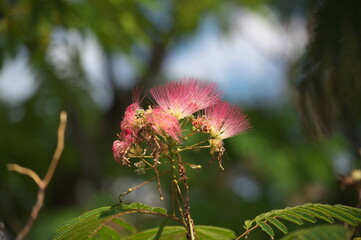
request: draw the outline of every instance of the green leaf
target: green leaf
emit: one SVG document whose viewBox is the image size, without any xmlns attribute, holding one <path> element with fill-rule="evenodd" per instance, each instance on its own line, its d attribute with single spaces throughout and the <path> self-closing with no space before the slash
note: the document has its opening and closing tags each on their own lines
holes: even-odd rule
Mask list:
<svg viewBox="0 0 361 240">
<path fill-rule="evenodd" d="M 299 206 L 284 208 L 286 209 L 273 210 L 269 212 L 263 213 L 259 215 L 252 220 L 246 220 L 244 226 L 247 231 L 251 231 L 259 227 L 268 234 L 273 237 L 273 231 L 272 226 L 274 226 L 286 234 L 288 231 L 287 227 L 282 223 L 282 220 L 286 220 L 295 224 L 302 225 L 304 220 L 309 222 L 314 223 L 319 219 L 325 220 L 329 223 L 334 223 L 334 218 L 349 224 L 353 226 L 357 226 L 361 221 L 361 209 L 340 205 L 314 204 L 305 204 Z"/>
<path fill-rule="evenodd" d="M 195 226 L 195 233 L 198 240 L 230 240 L 236 237 L 233 231 L 223 228 L 211 226 Z M 176 226 L 169 226 L 164 228 L 162 233 L 159 239 L 162 240 L 176 239 L 177 240 L 187 240 L 186 236 L 187 232 L 184 227 Z M 158 231 L 158 227 L 153 229 L 150 229 L 133 235 L 127 238 L 127 240 L 153 240 L 156 235 Z"/>
<path fill-rule="evenodd" d="M 262 230 L 266 232 L 266 233 L 272 237 L 274 236 L 274 232 L 270 225 L 265 222 L 258 222 L 258 224 L 261 228 Z"/>
<path fill-rule="evenodd" d="M 298 211 L 301 211 L 306 213 L 317 218 L 319 218 L 326 221 L 331 224 L 335 223 L 334 222 L 334 219 L 331 217 L 327 215 L 322 212 L 318 211 L 314 209 L 308 208 L 299 208 L 299 209 L 297 208 Z"/>
<path fill-rule="evenodd" d="M 198 225 L 200 226 L 195 226 L 195 233 L 199 240 L 208 240 L 206 239 L 213 240 L 220 240 L 220 239 L 224 240 L 233 239 L 236 237 L 235 233 L 231 230 L 224 228 L 212 226 L 202 226 Z"/>
<path fill-rule="evenodd" d="M 128 214 L 137 213 L 161 215 L 165 217 L 167 212 L 165 209 L 153 207 L 139 203 L 132 203 L 130 204 L 119 204 L 112 206 L 98 208 L 85 213 L 78 217 L 69 220 L 60 226 L 57 230 L 56 236 L 54 238 L 55 240 L 72 239 L 92 239 L 96 238 L 103 239 L 120 239 L 124 232 L 127 233 L 136 233 L 136 228 L 119 217 Z"/>
<path fill-rule="evenodd" d="M 275 218 L 269 218 L 268 221 L 275 226 L 281 231 L 285 234 L 287 234 L 288 233 L 288 229 L 287 228 L 282 222 Z"/>
<path fill-rule="evenodd" d="M 252 228 L 252 221 L 250 220 L 246 220 L 244 223 L 244 227 L 247 231 L 251 226 Z"/>
<path fill-rule="evenodd" d="M 330 215 L 331 216 L 349 224 L 353 226 L 357 226 L 358 225 L 357 220 L 356 218 L 349 214 L 345 211 L 340 210 L 334 207 L 328 206 L 318 206 L 317 208 L 318 210 Z"/>
<path fill-rule="evenodd" d="M 286 214 L 295 216 L 296 217 L 300 219 L 306 220 L 307 221 L 313 223 L 317 222 L 316 218 L 315 218 L 311 215 L 305 213 L 301 211 L 300 212 L 297 208 L 290 211 L 285 211 Z"/>
<path fill-rule="evenodd" d="M 301 219 L 292 215 L 281 213 L 280 213 L 276 216 L 278 217 L 294 223 L 300 225 L 304 224 L 303 223 Z"/>
<path fill-rule="evenodd" d="M 347 206 L 341 205 L 335 205 L 335 207 L 341 210 L 348 211 L 348 213 L 355 217 L 357 219 L 361 219 L 361 209 Z"/>
<path fill-rule="evenodd" d="M 169 239 L 186 240 L 186 231 L 184 227 L 175 226 L 173 227 L 166 227 L 163 229 L 161 237 L 159 239 L 161 240 L 167 238 Z M 127 238 L 127 240 L 153 240 L 158 232 L 158 228 L 153 228 L 133 235 Z"/>
<path fill-rule="evenodd" d="M 319 225 L 317 226 L 299 230 L 292 233 L 282 238 L 281 240 L 305 240 L 309 239 L 316 240 L 347 240 L 348 238 L 347 239 L 348 234 L 347 229 L 340 225 Z"/>
</svg>

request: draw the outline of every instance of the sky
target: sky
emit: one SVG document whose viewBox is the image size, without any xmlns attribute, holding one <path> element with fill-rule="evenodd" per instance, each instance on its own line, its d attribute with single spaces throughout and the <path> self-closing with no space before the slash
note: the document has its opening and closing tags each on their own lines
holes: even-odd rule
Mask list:
<svg viewBox="0 0 361 240">
<path fill-rule="evenodd" d="M 270 9 L 266 9 L 263 15 L 242 9 L 235 12 L 231 15 L 232 21 L 228 35 L 223 34 L 212 19 L 206 19 L 197 35 L 181 44 L 172 51 L 165 62 L 164 71 L 168 78 L 177 80 L 185 75 L 216 82 L 229 100 L 235 102 L 239 102 L 251 106 L 269 104 L 278 104 L 287 99 L 287 74 L 289 62 L 295 61 L 303 53 L 307 39 L 307 34 L 304 20 L 295 16 L 291 18 L 289 25 L 282 24 L 275 13 Z"/>
<path fill-rule="evenodd" d="M 282 104 L 287 98 L 287 78 L 288 64 L 301 56 L 307 42 L 307 34 L 304 20 L 294 15 L 288 25 L 281 22 L 275 11 L 266 7 L 261 13 L 243 9 L 234 10 L 230 15 L 231 23 L 228 33 L 224 34 L 213 18 L 207 16 L 194 36 L 182 41 L 173 48 L 166 57 L 161 73 L 168 79 L 177 80 L 187 77 L 195 77 L 202 80 L 218 82 L 219 88 L 224 92 L 224 98 L 232 102 L 244 104 L 250 107 L 264 106 Z M 91 33 L 82 36 L 74 30 L 57 29 L 53 35 L 53 39 L 48 51 L 48 59 L 54 63 L 59 74 L 72 74 L 62 70 L 69 64 L 69 60 L 75 49 L 80 52 L 80 59 L 86 75 L 91 85 L 91 95 L 101 109 L 107 109 L 111 103 L 110 87 L 106 80 L 105 60 L 103 52 L 96 40 Z M 0 74 L 0 100 L 11 105 L 20 104 L 32 96 L 37 89 L 35 75 L 28 66 L 28 57 L 26 51 L 21 50 L 15 59 L 7 60 Z M 126 57 L 115 54 L 113 58 L 115 73 L 120 87 L 133 88 L 136 72 Z M 16 79 L 17 84 L 13 84 Z"/>
</svg>

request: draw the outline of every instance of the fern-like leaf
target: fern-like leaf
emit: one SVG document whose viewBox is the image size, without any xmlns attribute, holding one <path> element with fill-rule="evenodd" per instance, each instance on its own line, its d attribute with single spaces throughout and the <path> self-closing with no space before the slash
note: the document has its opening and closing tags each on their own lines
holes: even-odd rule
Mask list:
<svg viewBox="0 0 361 240">
<path fill-rule="evenodd" d="M 268 222 L 258 222 L 258 224 L 261 228 L 264 231 L 269 235 L 272 237 L 274 236 L 274 232 L 272 228 L 269 224 L 266 223 Z"/>
<path fill-rule="evenodd" d="M 234 232 L 228 229 L 218 227 L 210 226 L 202 226 L 196 225 L 195 228 L 196 239 L 201 240 L 231 240 L 235 238 Z M 184 227 L 176 226 L 169 226 L 164 228 L 160 237 L 159 236 L 159 240 L 168 240 L 172 239 L 181 240 L 187 240 L 187 231 Z M 127 240 L 153 240 L 158 232 L 158 228 L 153 228 L 155 229 L 150 229 L 133 235 L 127 238 Z"/>
<path fill-rule="evenodd" d="M 288 229 L 287 228 L 282 222 L 275 218 L 272 218 L 272 217 L 268 219 L 269 222 L 276 227 L 285 234 L 289 233 L 288 232 Z"/>
<path fill-rule="evenodd" d="M 349 224 L 353 226 L 357 226 L 361 221 L 361 209 L 351 207 L 342 205 L 313 204 L 306 204 L 278 210 L 273 210 L 269 212 L 261 214 L 254 219 L 245 221 L 244 227 L 246 231 L 244 235 L 259 227 L 264 231 L 272 238 L 274 235 L 274 230 L 272 229 L 272 225 L 287 235 L 288 229 L 281 221 L 284 220 L 300 225 L 302 225 L 304 220 L 313 223 L 314 223 L 319 219 L 323 220 L 329 223 L 334 223 L 334 219 L 337 219 L 341 221 Z"/>
<path fill-rule="evenodd" d="M 121 204 L 98 208 L 85 213 L 80 216 L 67 221 L 57 229 L 55 240 L 72 239 L 92 239 L 96 238 L 103 239 L 120 239 L 119 229 L 123 229 L 128 231 L 131 233 L 135 233 L 136 231 L 135 227 L 119 218 L 124 215 L 134 213 L 139 213 L 152 214 L 166 216 L 167 212 L 165 209 L 152 207 L 141 203 L 133 203 L 129 204 Z"/>
<path fill-rule="evenodd" d="M 348 232 L 346 228 L 341 225 L 336 224 L 338 225 L 320 225 L 296 231 L 282 238 L 281 240 L 303 240 L 307 239 L 318 240 L 347 240 L 348 238 Z"/>
</svg>

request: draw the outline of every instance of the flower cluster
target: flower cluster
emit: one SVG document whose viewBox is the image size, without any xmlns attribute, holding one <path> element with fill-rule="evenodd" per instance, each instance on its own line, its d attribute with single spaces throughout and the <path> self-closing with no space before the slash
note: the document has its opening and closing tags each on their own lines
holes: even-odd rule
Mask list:
<svg viewBox="0 0 361 240">
<path fill-rule="evenodd" d="M 121 130 L 116 141 L 113 144 L 113 154 L 116 161 L 123 165 L 130 165 L 129 158 L 138 158 L 143 159 L 147 157 L 154 157 L 154 165 L 159 163 L 158 159 L 164 155 L 169 154 L 173 146 L 178 146 L 175 151 L 179 151 L 187 149 L 193 149 L 209 147 L 211 155 L 217 155 L 219 161 L 224 151 L 223 140 L 244 132 L 251 127 L 246 117 L 239 108 L 221 100 L 219 91 L 217 89 L 215 84 L 211 83 L 202 82 L 195 79 L 186 79 L 179 82 L 172 82 L 156 88 L 152 88 L 149 92 L 156 104 L 145 109 L 140 106 L 139 94 L 133 99 L 133 103 L 127 107 L 123 118 L 120 124 Z M 201 132 L 209 134 L 208 142 L 209 146 L 201 146 L 201 143 L 186 147 L 180 148 L 184 140 L 181 127 L 183 123 L 190 120 L 192 124 L 192 129 L 188 136 Z M 145 166 L 137 162 L 136 166 Z M 191 115 L 198 112 L 200 113 L 196 116 Z"/>
</svg>

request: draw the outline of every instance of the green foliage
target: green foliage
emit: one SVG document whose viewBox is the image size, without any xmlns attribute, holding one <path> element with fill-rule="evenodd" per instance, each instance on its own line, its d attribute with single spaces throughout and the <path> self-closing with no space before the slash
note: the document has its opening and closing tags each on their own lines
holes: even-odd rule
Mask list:
<svg viewBox="0 0 361 240">
<path fill-rule="evenodd" d="M 78 217 L 72 219 L 66 222 L 57 229 L 57 235 L 53 238 L 57 240 L 66 239 L 91 239 L 95 238 L 106 239 L 119 239 L 120 237 L 119 231 L 126 230 L 131 233 L 135 233 L 136 231 L 135 227 L 121 219 L 119 217 L 127 214 L 136 213 L 152 214 L 166 216 L 167 212 L 165 209 L 153 207 L 139 203 L 132 203 L 130 204 L 120 204 L 112 206 L 108 206 L 95 209 L 85 213 Z"/>
<path fill-rule="evenodd" d="M 195 226 L 195 230 L 196 234 L 198 240 L 217 240 L 221 239 L 224 240 L 233 239 L 236 237 L 233 231 L 223 228 L 211 226 Z M 186 240 L 187 230 L 183 227 L 175 226 L 164 227 L 161 237 L 158 239 L 162 240 L 169 239 L 182 240 Z M 153 228 L 155 229 L 150 229 L 143 232 L 138 233 L 129 237 L 128 240 L 154 240 L 159 228 Z"/>
<path fill-rule="evenodd" d="M 286 226 L 280 220 L 286 220 L 295 224 L 302 225 L 304 221 L 315 223 L 317 219 L 321 219 L 327 222 L 333 224 L 336 218 L 341 221 L 349 224 L 353 226 L 357 226 L 361 221 L 361 209 L 340 205 L 312 204 L 305 204 L 303 205 L 277 210 L 273 210 L 269 212 L 261 214 L 254 219 L 245 221 L 244 228 L 249 232 L 259 227 L 264 231 L 270 236 L 273 237 L 274 233 L 272 226 L 274 226 L 285 234 L 287 234 L 288 230 Z"/>
<path fill-rule="evenodd" d="M 122 239 L 122 231 L 126 230 L 128 234 L 136 232 L 136 228 L 132 225 L 119 218 L 120 217 L 127 214 L 134 213 L 154 214 L 156 215 L 167 216 L 167 212 L 165 209 L 152 207 L 141 203 L 132 203 L 130 204 L 120 204 L 112 206 L 108 206 L 95 209 L 85 213 L 64 223 L 57 229 L 57 233 L 53 240 L 72 239 Z M 125 239 L 133 240 L 156 239 L 186 239 L 187 232 L 186 228 L 180 226 L 164 227 L 167 221 L 164 221 L 161 227 L 147 230 L 143 232 L 137 233 Z M 210 226 L 195 226 L 195 232 L 198 239 L 222 239 L 226 240 L 235 238 L 235 233 L 228 229 Z"/>
<path fill-rule="evenodd" d="M 340 225 L 320 225 L 318 226 L 312 227 L 296 231 L 282 238 L 282 240 L 304 240 L 308 239 L 321 240 L 330 240 L 328 239 L 337 240 L 344 240 L 348 239 L 347 236 L 348 233 L 346 228 Z"/>
</svg>

